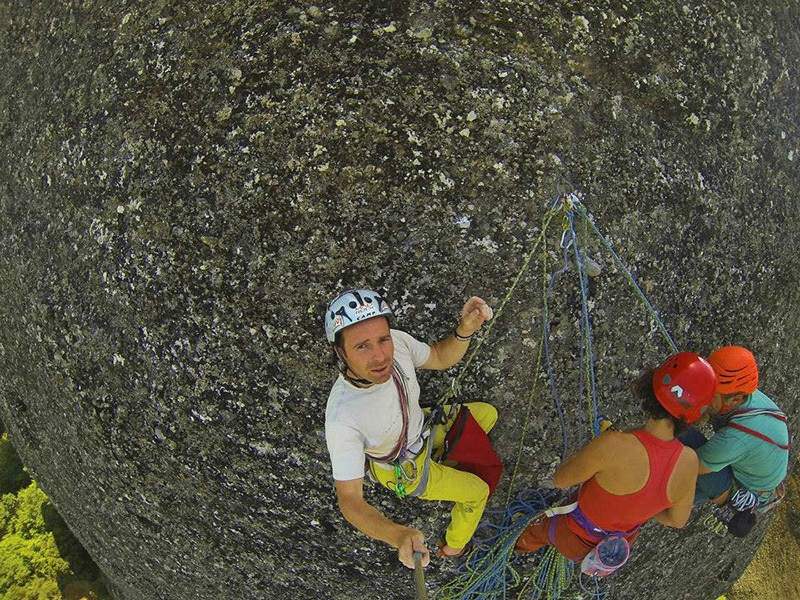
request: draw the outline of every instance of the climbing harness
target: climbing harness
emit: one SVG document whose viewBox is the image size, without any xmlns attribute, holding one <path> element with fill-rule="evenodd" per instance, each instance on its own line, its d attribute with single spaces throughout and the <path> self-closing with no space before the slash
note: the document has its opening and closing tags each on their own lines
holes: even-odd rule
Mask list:
<svg viewBox="0 0 800 600">
<path fill-rule="evenodd" d="M 552 513 L 567 512 L 570 507 L 556 506 L 564 501 L 559 490 L 525 490 L 514 500 L 511 496 L 524 448 L 524 442 L 538 388 L 543 359 L 547 361 L 547 377 L 559 415 L 562 432 L 564 458 L 570 451 L 565 412 L 556 385 L 550 346 L 550 323 L 548 300 L 557 278 L 569 269 L 572 260 L 577 267 L 581 300 L 581 315 L 578 321 L 582 349 L 580 357 L 579 396 L 585 399 L 588 416 L 586 420 L 593 436 L 599 435 L 602 417 L 598 414 L 596 376 L 594 369 L 593 337 L 589 313 L 588 284 L 589 270 L 597 271 L 596 264 L 581 250 L 576 222 L 582 224 L 583 235 L 592 230 L 611 254 L 615 263 L 642 301 L 651 319 L 674 353 L 678 349 L 659 316 L 607 238 L 602 235 L 575 192 L 561 193 L 544 216 L 540 231 L 508 290 L 495 311 L 495 318 L 483 329 L 477 342 L 440 402 L 444 402 L 455 395 L 464 374 L 537 254 L 541 256 L 542 335 L 538 347 L 532 386 L 528 396 L 516 458 L 508 484 L 507 509 L 500 514 L 502 520 L 499 525 L 490 524 L 491 519 L 498 516 L 497 512 L 487 511 L 487 518 L 476 533 L 477 546 L 462 565 L 455 579 L 441 588 L 437 594 L 439 600 L 462 600 L 484 598 L 505 598 L 510 589 L 519 587 L 523 580 L 515 567 L 514 547 L 518 538 L 529 524 Z M 532 592 L 532 598 L 558 599 L 571 585 L 576 565 L 551 546 L 544 551 L 534 572 L 525 582 L 516 598 Z M 561 235 L 559 245 L 563 260 L 562 268 L 548 276 L 546 237 L 552 219 L 561 216 Z M 603 563 L 603 568 L 586 566 L 592 574 L 588 579 L 593 589 L 587 588 L 583 576 L 580 580 L 582 590 L 598 600 L 607 594 L 599 588 L 598 576 L 611 568 L 614 561 L 606 555 L 609 563 Z M 619 557 L 619 544 L 615 542 L 618 567 L 627 562 L 628 550 L 623 561 Z"/>
<path fill-rule="evenodd" d="M 598 542 L 609 537 L 619 535 L 630 537 L 638 533 L 640 527 L 638 525 L 627 531 L 608 531 L 601 528 L 594 524 L 585 514 L 581 509 L 577 502 L 573 502 L 574 506 L 568 511 L 556 513 L 558 514 L 565 514 L 568 512 L 577 525 L 581 527 L 593 541 Z"/>
<path fill-rule="evenodd" d="M 624 565 L 627 561 L 630 553 L 630 544 L 628 540 L 638 533 L 640 526 L 635 527 L 628 531 L 607 531 L 594 524 L 581 509 L 576 500 L 568 504 L 550 507 L 542 512 L 540 518 L 544 519 L 556 516 L 569 514 L 577 525 L 597 544 L 586 556 L 581 563 L 581 572 L 585 574 L 600 577 L 608 576 Z M 556 524 L 556 519 L 550 521 L 550 532 L 551 540 Z"/>
<path fill-rule="evenodd" d="M 413 444 L 408 445 L 408 395 L 405 376 L 400 366 L 394 362 L 392 376 L 398 395 L 403 421 L 401 434 L 397 444 L 391 452 L 381 457 L 367 455 L 370 461 L 370 474 L 376 479 L 374 468 L 391 468 L 395 478 L 386 484 L 399 499 L 420 496 L 425 492 L 429 476 L 431 459 L 437 462 L 449 461 L 455 463 L 458 469 L 476 474 L 490 485 L 490 494 L 494 492 L 503 470 L 502 462 L 492 447 L 487 435 L 471 414 L 467 406 L 456 403 L 449 405 L 439 405 L 430 410 L 423 425 L 421 437 Z M 444 451 L 434 456 L 436 435 L 439 428 L 451 422 L 451 416 L 455 417 L 446 437 Z"/>
<path fill-rule="evenodd" d="M 399 364 L 394 360 L 391 376 L 397 391 L 402 419 L 401 433 L 397 443 L 391 452 L 382 456 L 374 456 L 367 454 L 370 464 L 371 473 L 376 466 L 392 469 L 395 477 L 393 482 L 389 482 L 389 486 L 400 500 L 408 496 L 417 496 L 424 492 L 427 482 L 428 472 L 431 450 L 430 436 L 435 434 L 435 429 L 432 431 L 424 427 L 420 438 L 410 445 L 408 439 L 409 416 L 408 397 L 405 374 Z M 422 447 L 415 452 L 409 450 L 421 443 Z M 418 481 L 417 485 L 409 492 L 409 485 Z"/>
</svg>

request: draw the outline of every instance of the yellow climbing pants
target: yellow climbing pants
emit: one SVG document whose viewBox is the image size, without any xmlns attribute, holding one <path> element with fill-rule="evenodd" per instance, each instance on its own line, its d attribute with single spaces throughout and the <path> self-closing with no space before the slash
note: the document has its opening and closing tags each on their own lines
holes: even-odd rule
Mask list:
<svg viewBox="0 0 800 600">
<path fill-rule="evenodd" d="M 446 501 L 455 502 L 451 512 L 451 519 L 445 534 L 445 540 L 448 546 L 455 549 L 463 548 L 471 539 L 482 517 L 489 494 L 489 486 L 476 475 L 430 460 L 427 483 L 424 492 L 417 497 L 427 500 Z M 479 402 L 465 404 L 481 428 L 488 433 L 496 423 L 498 417 L 496 409 L 490 404 Z M 425 447 L 414 461 L 414 465 L 408 464 L 404 465 L 404 470 L 409 478 L 405 483 L 406 490 L 409 494 L 413 492 L 420 481 L 427 453 L 427 444 L 432 443 L 429 438 Z M 371 471 L 375 479 L 385 487 L 394 490 L 396 483 L 395 471 L 372 464 Z M 432 455 L 441 453 L 447 432 L 455 419 L 456 411 L 454 411 L 446 425 L 437 427 Z"/>
</svg>

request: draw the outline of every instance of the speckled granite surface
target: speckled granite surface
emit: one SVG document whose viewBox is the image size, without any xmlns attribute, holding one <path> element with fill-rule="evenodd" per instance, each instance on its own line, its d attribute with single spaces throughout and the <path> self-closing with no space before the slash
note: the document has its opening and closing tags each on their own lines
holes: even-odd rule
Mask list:
<svg viewBox="0 0 800 600">
<path fill-rule="evenodd" d="M 25 463 L 114 585 L 117 599 L 413 598 L 412 579 L 387 548 L 355 533 L 337 513 L 322 433 L 324 405 L 333 373 L 318 316 L 327 299 L 343 285 L 370 285 L 387 291 L 405 329 L 428 341 L 448 333 L 466 296 L 479 293 L 496 305 L 504 296 L 557 193 L 571 184 L 646 291 L 680 346 L 706 353 L 727 342 L 751 345 L 762 364 L 762 388 L 792 413 L 792 430 L 798 431 L 798 192 L 800 5 L 796 1 L 742 2 L 517 2 L 104 2 L 3 4 L 0 12 L 0 413 Z M 614 599 L 713 599 L 729 587 L 750 560 L 761 534 L 739 544 L 707 533 L 701 511 L 682 533 L 648 525 L 629 566 L 607 583 Z M 541 274 L 537 266 L 527 273 L 465 378 L 464 395 L 488 399 L 502 410 L 494 441 L 510 463 L 517 455 L 539 337 Z M 634 425 L 639 417 L 625 390 L 628 378 L 669 351 L 597 240 L 585 247 L 604 269 L 589 287 L 601 410 L 621 424 Z M 554 363 L 565 405 L 570 449 L 586 438 L 576 397 L 579 295 L 568 278 L 557 282 L 551 302 Z M 506 489 L 533 485 L 560 456 L 563 438 L 553 398 L 543 390 L 535 401 L 517 477 L 507 476 L 492 508 L 501 508 Z M 444 526 L 447 507 L 399 503 L 377 490 L 369 497 L 396 519 L 422 527 L 434 545 Z M 451 578 L 452 568 L 435 565 L 426 574 L 432 589 Z M 427 395 L 435 398 L 449 384 L 446 376 L 425 376 Z M 559 268 L 557 231 L 549 241 L 551 271 Z"/>
</svg>

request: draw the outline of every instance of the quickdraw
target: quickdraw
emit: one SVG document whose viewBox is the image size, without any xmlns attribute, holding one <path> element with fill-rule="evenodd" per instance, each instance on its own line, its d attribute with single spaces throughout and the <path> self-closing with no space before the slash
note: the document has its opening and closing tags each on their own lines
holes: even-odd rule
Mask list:
<svg viewBox="0 0 800 600">
<path fill-rule="evenodd" d="M 408 494 L 406 487 L 406 482 L 412 482 L 417 478 L 418 470 L 415 461 L 409 458 L 404 458 L 394 462 L 393 464 L 395 477 L 394 492 L 399 499 L 404 499 Z M 407 474 L 404 467 L 405 464 L 410 464 L 412 469 L 412 475 Z"/>
</svg>

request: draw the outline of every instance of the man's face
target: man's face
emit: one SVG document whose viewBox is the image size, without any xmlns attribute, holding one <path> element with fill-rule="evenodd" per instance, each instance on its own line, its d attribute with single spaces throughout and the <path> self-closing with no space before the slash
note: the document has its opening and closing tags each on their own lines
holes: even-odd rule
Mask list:
<svg viewBox="0 0 800 600">
<path fill-rule="evenodd" d="M 348 365 L 350 373 L 356 378 L 366 380 L 376 384 L 385 383 L 391 377 L 393 362 L 393 342 L 390 331 L 388 321 L 384 316 L 374 317 L 346 328 L 342 332 L 342 346 L 340 350 L 342 357 Z"/>
<path fill-rule="evenodd" d="M 717 415 L 726 413 L 740 405 L 746 397 L 745 395 L 740 393 L 728 394 L 723 394 L 717 391 L 714 396 L 708 412 Z"/>
</svg>

